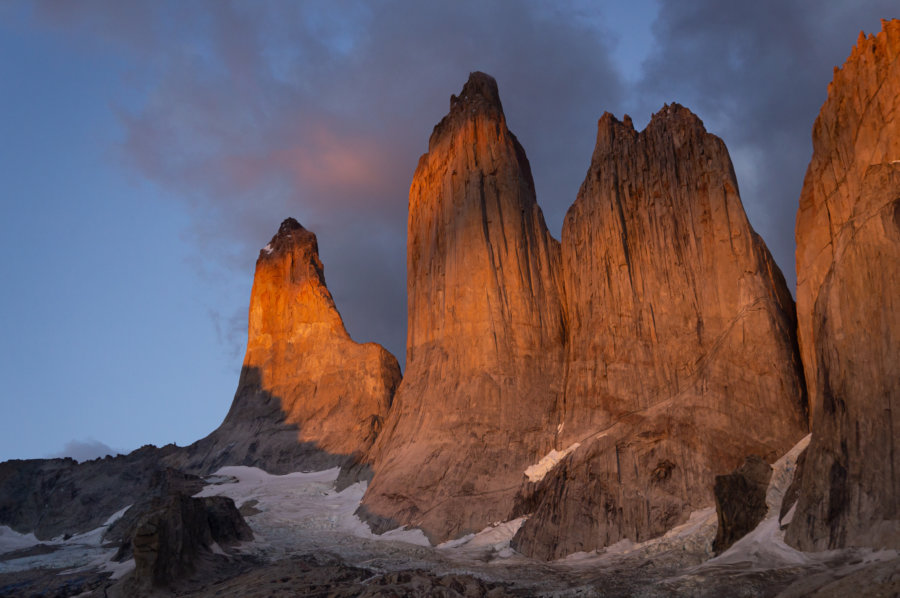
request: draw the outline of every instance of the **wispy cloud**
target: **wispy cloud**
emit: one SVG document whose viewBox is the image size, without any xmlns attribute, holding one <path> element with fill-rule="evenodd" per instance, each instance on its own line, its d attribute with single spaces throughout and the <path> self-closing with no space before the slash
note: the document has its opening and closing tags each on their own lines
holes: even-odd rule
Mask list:
<svg viewBox="0 0 900 598">
<path fill-rule="evenodd" d="M 69 457 L 81 462 L 104 457 L 108 455 L 113 456 L 127 452 L 114 449 L 102 442 L 90 438 L 85 440 L 72 440 L 67 442 L 62 450 L 58 453 L 51 455 L 50 458 L 60 458 Z"/>
</svg>

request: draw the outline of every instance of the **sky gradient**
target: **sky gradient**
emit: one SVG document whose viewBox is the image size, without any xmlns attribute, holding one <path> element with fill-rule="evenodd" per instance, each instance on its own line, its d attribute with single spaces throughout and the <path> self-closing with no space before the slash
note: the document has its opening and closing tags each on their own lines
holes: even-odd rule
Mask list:
<svg viewBox="0 0 900 598">
<path fill-rule="evenodd" d="M 189 443 L 209 433 L 225 416 L 236 386 L 246 339 L 247 309 L 256 255 L 289 215 L 317 234 L 328 284 L 353 339 L 383 343 L 403 364 L 406 328 L 406 211 L 409 182 L 431 131 L 473 69 L 496 77 L 510 128 L 523 144 L 532 165 L 538 200 L 555 237 L 586 173 L 601 113 L 630 114 L 640 129 L 666 101 L 691 108 L 730 149 L 746 211 L 794 287 L 793 228 L 800 188 L 811 151 L 810 132 L 835 67 L 847 58 L 860 30 L 878 31 L 880 18 L 900 17 L 897 1 L 724 3 L 717 0 L 605 2 L 218 2 L 0 2 L 0 325 L 0 459 L 70 455 L 90 458 L 111 448 L 127 452 L 143 444 Z"/>
</svg>

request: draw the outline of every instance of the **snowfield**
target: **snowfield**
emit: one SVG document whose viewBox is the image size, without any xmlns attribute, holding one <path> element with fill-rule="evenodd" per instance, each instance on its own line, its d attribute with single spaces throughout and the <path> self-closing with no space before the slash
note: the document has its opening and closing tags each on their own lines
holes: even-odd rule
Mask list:
<svg viewBox="0 0 900 598">
<path fill-rule="evenodd" d="M 767 494 L 768 514 L 759 526 L 718 557 L 711 551 L 718 521 L 713 507 L 693 512 L 688 520 L 660 537 L 640 543 L 624 540 L 599 551 L 574 554 L 553 563 L 536 562 L 519 554 L 509 544 L 525 518 L 491 524 L 481 531 L 433 547 L 420 530 L 399 528 L 377 536 L 355 514 L 367 486 L 359 482 L 339 492 L 333 487 L 340 469 L 277 476 L 252 467 L 225 467 L 205 478 L 208 483 L 197 496 L 226 496 L 233 499 L 254 532 L 255 538 L 236 547 L 237 552 L 268 562 L 312 554 L 334 555 L 348 564 L 380 572 L 420 569 L 439 574 L 471 574 L 487 581 L 511 583 L 524 592 L 538 595 L 573 596 L 589 595 L 599 586 L 626 595 L 638 590 L 649 596 L 685 593 L 708 597 L 738 586 L 746 586 L 748 596 L 775 583 L 785 588 L 815 580 L 821 586 L 851 574 L 864 575 L 874 565 L 884 569 L 900 563 L 898 552 L 855 549 L 803 554 L 786 545 L 778 517 L 782 497 L 792 479 L 797 457 L 809 441 L 808 436 L 776 463 Z M 102 547 L 102 537 L 107 527 L 124 514 L 124 508 L 96 530 L 66 539 L 39 542 L 32 534 L 22 534 L 0 526 L 0 573 L 40 568 L 111 571 L 116 579 L 133 570 L 134 562 L 113 563 L 116 547 Z M 556 453 L 541 460 L 532 475 L 542 475 L 556 465 L 565 453 Z"/>
<path fill-rule="evenodd" d="M 99 528 L 67 538 L 58 537 L 48 541 L 40 541 L 32 534 L 20 534 L 5 526 L 0 526 L 0 573 L 6 573 L 41 568 L 63 569 L 65 573 L 93 569 L 112 572 L 112 578 L 117 579 L 134 568 L 133 559 L 120 564 L 111 560 L 117 551 L 117 547 L 103 548 L 102 538 L 108 527 L 121 518 L 128 509 L 130 505 L 111 515 Z"/>
</svg>

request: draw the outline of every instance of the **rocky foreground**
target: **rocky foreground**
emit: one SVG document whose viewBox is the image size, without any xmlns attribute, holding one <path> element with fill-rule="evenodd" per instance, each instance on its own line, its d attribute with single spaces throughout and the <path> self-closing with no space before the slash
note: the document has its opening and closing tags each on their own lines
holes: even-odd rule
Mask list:
<svg viewBox="0 0 900 598">
<path fill-rule="evenodd" d="M 254 538 L 212 547 L 195 541 L 192 552 L 174 542 L 146 542 L 139 553 L 117 563 L 119 549 L 114 545 L 103 548 L 102 533 L 41 543 L 18 536 L 18 542 L 31 543 L 12 552 L 5 550 L 16 538 L 5 532 L 0 539 L 0 596 L 127 596 L 160 594 L 190 596 L 460 596 L 472 597 L 531 596 L 802 596 L 889 595 L 900 590 L 900 553 L 854 549 L 808 554 L 786 546 L 779 520 L 782 498 L 789 487 L 806 439 L 775 464 L 764 494 L 765 512 L 761 524 L 727 551 L 715 557 L 716 513 L 712 508 L 694 512 L 686 523 L 657 539 L 637 544 L 629 541 L 550 563 L 536 562 L 510 549 L 510 542 L 523 519 L 488 527 L 476 534 L 433 547 L 419 530 L 398 530 L 378 537 L 353 514 L 366 488 L 363 482 L 338 492 L 333 485 L 339 470 L 273 476 L 252 467 L 229 467 L 208 478 L 196 501 L 234 500 L 252 532 Z M 167 577 L 153 589 L 151 561 L 187 567 L 180 575 Z"/>
</svg>

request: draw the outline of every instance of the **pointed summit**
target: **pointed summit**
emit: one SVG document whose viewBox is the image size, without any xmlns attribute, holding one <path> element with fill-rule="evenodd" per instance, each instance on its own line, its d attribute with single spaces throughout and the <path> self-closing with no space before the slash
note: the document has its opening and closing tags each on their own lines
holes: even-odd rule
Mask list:
<svg viewBox="0 0 900 598">
<path fill-rule="evenodd" d="M 278 231 L 271 241 L 274 241 L 280 238 L 290 238 L 294 235 L 292 234 L 300 232 L 307 233 L 310 232 L 302 226 L 297 220 L 291 217 L 287 217 L 281 224 Z"/>
<path fill-rule="evenodd" d="M 318 259 L 318 248 L 316 235 L 304 227 L 295 218 L 287 218 L 281 224 L 277 232 L 270 241 L 260 252 L 260 257 L 267 256 L 283 252 L 297 246 L 307 246 L 308 250 L 306 253 L 317 261 Z"/>
<path fill-rule="evenodd" d="M 323 468 L 341 464 L 349 457 L 366 451 L 378 433 L 401 377 L 397 360 L 377 343 L 357 344 L 349 336 L 324 280 L 324 269 L 318 253 L 317 236 L 289 217 L 258 257 L 250 304 L 247 348 L 239 385 L 230 411 L 220 428 L 188 449 L 191 469 L 214 470 L 224 464 L 254 465 L 278 474 L 304 468 Z"/>
<path fill-rule="evenodd" d="M 451 95 L 450 106 L 450 113 L 474 109 L 483 109 L 496 110 L 502 114 L 503 111 L 496 80 L 491 76 L 478 70 L 470 74 L 459 95 Z"/>
<path fill-rule="evenodd" d="M 408 317 L 407 370 L 381 437 L 373 450 L 375 475 L 365 495 L 361 512 L 378 529 L 403 524 L 421 527 L 432 540 L 439 541 L 480 530 L 491 522 L 509 519 L 515 491 L 523 471 L 549 449 L 547 430 L 556 426 L 552 418 L 561 372 L 563 321 L 558 277 L 559 245 L 549 234 L 535 196 L 530 169 L 524 151 L 506 125 L 494 79 L 482 73 L 473 73 L 432 136 L 428 153 L 421 157 L 410 188 L 408 234 Z"/>
<path fill-rule="evenodd" d="M 429 141 L 429 152 L 433 149 L 439 140 L 450 131 L 457 131 L 465 127 L 467 123 L 479 121 L 483 130 L 491 123 L 498 130 L 505 130 L 507 135 L 511 135 L 507 129 L 501 101 L 496 80 L 488 74 L 476 71 L 470 74 L 459 95 L 451 95 L 450 102 L 450 111 L 435 127 Z"/>
</svg>

